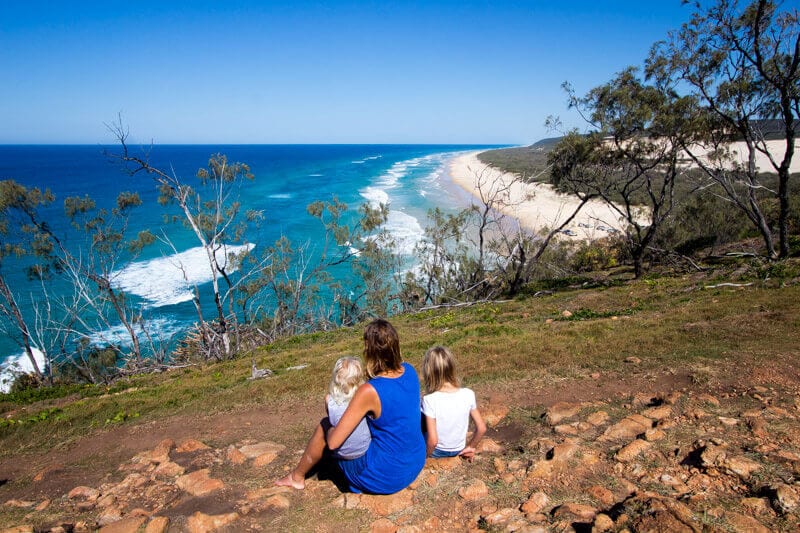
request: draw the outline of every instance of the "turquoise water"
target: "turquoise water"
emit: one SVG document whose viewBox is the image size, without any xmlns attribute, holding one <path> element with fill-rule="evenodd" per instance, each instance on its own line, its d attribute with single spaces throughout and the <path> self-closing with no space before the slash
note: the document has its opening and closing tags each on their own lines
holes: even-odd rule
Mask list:
<svg viewBox="0 0 800 533">
<path fill-rule="evenodd" d="M 261 210 L 266 218 L 257 233 L 249 235 L 248 241 L 257 247 L 267 247 L 283 235 L 298 244 L 308 243 L 310 249 L 320 246 L 324 234 L 319 222 L 305 213 L 307 204 L 336 197 L 354 210 L 364 202 L 389 204 L 390 212 L 386 228 L 396 239 L 400 253 L 409 254 L 423 234 L 427 210 L 435 206 L 453 210 L 466 204 L 465 193 L 452 185 L 447 174 L 447 163 L 454 154 L 491 146 L 435 145 L 173 145 L 148 147 L 151 164 L 174 173 L 188 183 L 194 183 L 197 169 L 205 167 L 211 154 L 224 153 L 229 160 L 247 163 L 256 178 L 240 191 L 243 208 Z M 68 196 L 90 194 L 99 207 L 111 208 L 119 191 L 139 191 L 144 203 L 131 219 L 130 236 L 143 228 L 167 236 L 176 248 L 160 242 L 145 249 L 141 256 L 119 270 L 116 283 L 141 305 L 148 323 L 165 339 L 179 333 L 196 320 L 189 287 L 175 264 L 179 261 L 190 278 L 208 295 L 207 265 L 193 236 L 178 224 L 164 224 L 165 209 L 156 202 L 157 194 L 152 178 L 144 174 L 128 175 L 117 161 L 103 153 L 119 151 L 117 146 L 0 146 L 0 179 L 12 179 L 31 187 L 50 188 L 58 200 L 42 212 L 53 228 L 77 249 L 77 239 L 71 234 L 63 214 L 63 199 Z M 28 281 L 12 258 L 5 260 L 2 270 L 27 316 L 32 317 L 31 301 L 37 299 L 38 284 Z M 90 337 L 93 342 L 127 342 L 119 325 L 99 325 Z M 16 360 L 22 350 L 8 338 L 0 338 L 0 361 Z M 67 296 L 71 288 L 55 279 L 48 288 L 54 296 Z M 141 147 L 131 147 L 132 152 L 143 153 Z"/>
</svg>

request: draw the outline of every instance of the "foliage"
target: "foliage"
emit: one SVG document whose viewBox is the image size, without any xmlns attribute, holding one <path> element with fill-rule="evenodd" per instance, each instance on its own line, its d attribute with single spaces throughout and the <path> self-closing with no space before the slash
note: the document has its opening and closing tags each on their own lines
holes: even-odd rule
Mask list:
<svg viewBox="0 0 800 533">
<path fill-rule="evenodd" d="M 800 27 L 797 8 L 782 10 L 779 3 L 771 0 L 753 0 L 744 4 L 734 0 L 718 0 L 706 7 L 697 3 L 692 18 L 664 41 L 654 45 L 646 65 L 648 77 L 672 91 L 685 91 L 700 104 L 694 117 L 695 139 L 684 147 L 691 160 L 702 170 L 707 178 L 716 183 L 758 230 L 764 241 L 769 257 L 788 256 L 789 215 L 791 210 L 789 194 L 789 168 L 793 158 L 797 124 L 800 114 Z M 765 155 L 769 166 L 778 176 L 778 187 L 773 191 L 764 189 L 756 163 L 757 155 Z M 779 204 L 777 220 L 778 250 L 774 248 L 773 227 L 763 211 L 763 202 L 772 196 Z M 739 163 L 729 147 L 730 141 L 743 141 L 745 163 Z M 766 142 L 771 139 L 782 139 L 782 149 L 771 148 Z"/>
</svg>

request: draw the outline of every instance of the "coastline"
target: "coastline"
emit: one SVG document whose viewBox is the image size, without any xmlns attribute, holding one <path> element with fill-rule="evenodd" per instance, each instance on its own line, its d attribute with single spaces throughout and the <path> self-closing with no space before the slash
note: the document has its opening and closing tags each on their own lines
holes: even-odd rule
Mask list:
<svg viewBox="0 0 800 533">
<path fill-rule="evenodd" d="M 470 194 L 473 203 L 480 204 L 482 190 L 486 196 L 496 195 L 501 200 L 497 210 L 518 221 L 519 225 L 534 233 L 538 233 L 547 228 L 557 227 L 572 214 L 581 201 L 575 197 L 560 193 L 551 185 L 540 183 L 522 183 L 515 174 L 503 172 L 481 162 L 477 156 L 482 151 L 474 151 L 454 156 L 448 163 L 448 171 L 451 181 Z M 575 240 L 595 240 L 609 235 L 608 229 L 621 230 L 624 226 L 619 214 L 611 207 L 601 200 L 590 200 L 564 230 L 571 230 L 571 234 L 563 233 L 559 234 L 559 238 Z"/>
</svg>

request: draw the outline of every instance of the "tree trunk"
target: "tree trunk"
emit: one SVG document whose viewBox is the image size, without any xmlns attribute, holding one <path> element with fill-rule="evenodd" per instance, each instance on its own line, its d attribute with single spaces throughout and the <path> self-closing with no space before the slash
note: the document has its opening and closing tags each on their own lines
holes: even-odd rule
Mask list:
<svg viewBox="0 0 800 533">
<path fill-rule="evenodd" d="M 42 378 L 43 375 L 34 356 L 32 347 L 30 341 L 30 333 L 26 323 L 17 305 L 13 295 L 5 282 L 4 277 L 0 274 L 0 293 L 6 301 L 9 309 L 13 316 L 21 335 L 25 352 L 31 362 L 33 370 L 38 378 Z"/>
</svg>

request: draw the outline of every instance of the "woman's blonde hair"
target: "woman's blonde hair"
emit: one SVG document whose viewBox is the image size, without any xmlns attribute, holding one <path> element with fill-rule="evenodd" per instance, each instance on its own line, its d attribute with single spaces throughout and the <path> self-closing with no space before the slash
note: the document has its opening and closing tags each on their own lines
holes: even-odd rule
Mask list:
<svg viewBox="0 0 800 533">
<path fill-rule="evenodd" d="M 427 350 L 423 360 L 422 371 L 425 388 L 427 393 L 431 393 L 440 390 L 444 384 L 448 383 L 456 387 L 460 387 L 460 383 L 456 375 L 456 368 L 454 358 L 451 352 L 448 348 L 441 346 L 436 346 Z"/>
<path fill-rule="evenodd" d="M 371 378 L 388 371 L 397 371 L 402 369 L 402 359 L 399 344 L 399 337 L 394 327 L 387 321 L 383 319 L 376 319 L 367 325 L 364 332 L 364 352 L 367 375 Z"/>
<path fill-rule="evenodd" d="M 365 378 L 361 360 L 356 357 L 341 357 L 335 362 L 329 388 L 329 393 L 332 400 L 338 404 L 344 404 L 349 402 L 352 398 L 359 386 L 365 382 Z"/>
</svg>

